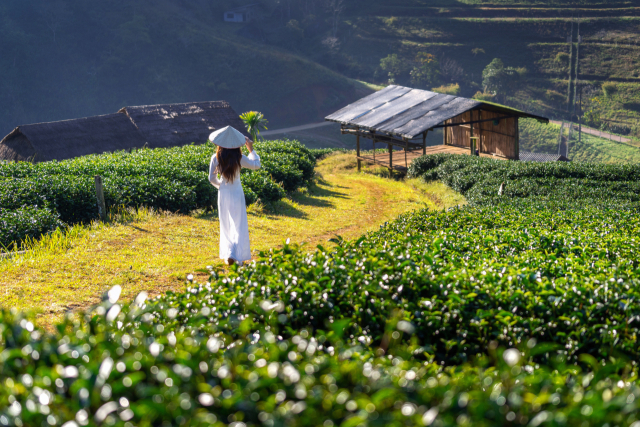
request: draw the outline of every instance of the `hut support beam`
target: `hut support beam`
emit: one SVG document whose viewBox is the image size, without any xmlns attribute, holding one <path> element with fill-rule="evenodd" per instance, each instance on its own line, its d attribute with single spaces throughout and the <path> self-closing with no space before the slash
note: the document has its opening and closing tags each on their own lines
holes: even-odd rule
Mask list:
<svg viewBox="0 0 640 427">
<path fill-rule="evenodd" d="M 357 135 L 356 147 L 357 155 L 357 169 L 359 173 L 361 170 L 360 148 L 360 135 Z"/>
<path fill-rule="evenodd" d="M 428 131 L 425 131 L 423 134 L 423 155 L 426 155 L 426 139 Z"/>
<path fill-rule="evenodd" d="M 389 159 L 389 163 L 390 177 L 391 177 L 393 170 L 393 149 L 391 144 L 388 144 Z"/>
</svg>

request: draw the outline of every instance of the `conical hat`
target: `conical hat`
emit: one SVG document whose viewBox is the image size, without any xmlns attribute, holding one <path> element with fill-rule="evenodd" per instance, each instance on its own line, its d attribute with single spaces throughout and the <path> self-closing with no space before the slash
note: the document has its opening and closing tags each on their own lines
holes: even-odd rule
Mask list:
<svg viewBox="0 0 640 427">
<path fill-rule="evenodd" d="M 245 136 L 237 130 L 230 126 L 226 127 L 218 130 L 210 134 L 209 139 L 212 143 L 218 146 L 231 149 L 236 148 L 242 147 L 245 143 Z"/>
</svg>

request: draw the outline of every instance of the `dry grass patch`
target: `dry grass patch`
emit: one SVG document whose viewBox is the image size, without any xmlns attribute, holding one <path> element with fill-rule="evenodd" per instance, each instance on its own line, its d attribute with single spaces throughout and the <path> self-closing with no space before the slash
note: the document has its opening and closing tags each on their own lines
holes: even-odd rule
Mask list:
<svg viewBox="0 0 640 427">
<path fill-rule="evenodd" d="M 67 312 L 86 307 L 98 301 L 104 291 L 115 285 L 122 285 L 124 297 L 131 297 L 143 290 L 155 295 L 169 290 L 182 291 L 186 275 L 191 273 L 206 278 L 200 270 L 209 265 L 223 270 L 224 266 L 218 258 L 219 224 L 216 214 L 202 212 L 189 215 L 177 215 L 141 209 L 114 213 L 110 224 L 95 223 L 90 226 L 76 226 L 66 233 L 56 233 L 33 244 L 33 249 L 24 254 L 0 261 L 0 302 L 2 306 L 35 311 L 41 323 L 49 325 Z M 330 156 L 319 163 L 315 184 L 271 206 L 251 205 L 248 211 L 252 248 L 256 252 L 279 246 L 288 238 L 293 242 L 306 244 L 311 251 L 317 244 L 330 245 L 327 240 L 339 234 L 346 239 L 356 237 L 405 212 L 427 206 L 438 209 L 461 203 L 454 192 L 445 188 L 425 187 L 417 181 L 389 180 L 376 175 L 384 172 L 377 168 L 365 168 L 365 173 L 356 173 L 354 155 L 340 154 Z"/>
</svg>

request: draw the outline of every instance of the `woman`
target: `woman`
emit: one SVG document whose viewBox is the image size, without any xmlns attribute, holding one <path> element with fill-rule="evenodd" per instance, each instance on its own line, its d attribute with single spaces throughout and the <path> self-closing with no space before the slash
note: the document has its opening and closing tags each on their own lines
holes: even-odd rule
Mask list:
<svg viewBox="0 0 640 427">
<path fill-rule="evenodd" d="M 242 167 L 256 170 L 260 168 L 260 159 L 253 149 L 253 142 L 230 126 L 210 134 L 210 141 L 217 145 L 216 153 L 212 157 L 210 165 L 209 180 L 219 191 L 218 196 L 218 209 L 220 224 L 220 258 L 230 265 L 236 263 L 240 264 L 251 259 L 251 254 L 245 198 L 240 179 L 240 171 Z M 244 144 L 250 152 L 248 157 L 243 155 L 241 149 Z"/>
</svg>

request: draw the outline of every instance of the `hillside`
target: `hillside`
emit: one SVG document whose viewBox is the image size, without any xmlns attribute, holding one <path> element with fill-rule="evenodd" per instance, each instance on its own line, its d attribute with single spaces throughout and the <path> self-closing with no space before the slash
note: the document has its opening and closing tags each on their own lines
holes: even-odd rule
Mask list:
<svg viewBox="0 0 640 427">
<path fill-rule="evenodd" d="M 318 120 L 331 111 L 370 92 L 368 87 L 286 49 L 266 45 L 238 35 L 247 29 L 242 25 L 223 23 L 221 19 L 224 5 L 205 2 L 184 3 L 162 0 L 150 7 L 140 2 L 117 0 L 95 3 L 41 0 L 27 3 L 17 0 L 11 0 L 0 3 L 0 67 L 3 76 L 0 85 L 0 134 L 4 136 L 17 125 L 112 113 L 124 106 L 225 99 L 229 101 L 238 113 L 251 109 L 263 111 L 274 125 L 281 126 Z"/>
<path fill-rule="evenodd" d="M 640 138 L 640 98 L 640 4 L 634 1 L 553 1 L 405 0 L 398 2 L 351 0 L 314 0 L 260 1 L 254 23 L 222 23 L 223 11 L 247 3 L 239 0 L 178 2 L 160 0 L 151 7 L 138 1 L 109 0 L 95 5 L 69 0 L 23 2 L 10 0 L 0 5 L 0 68 L 4 73 L 0 86 L 0 102 L 9 108 L 0 109 L 0 134 L 7 134 L 15 125 L 113 112 L 125 105 L 227 99 L 238 112 L 255 109 L 265 112 L 272 129 L 319 121 L 328 113 L 374 90 L 364 82 L 386 85 L 389 81 L 429 89 L 438 87 L 469 97 L 476 96 L 558 119 L 581 119 L 592 127 Z M 504 67 L 488 86 L 483 72 L 494 59 L 500 58 Z M 582 111 L 573 105 L 582 98 Z"/>
</svg>

